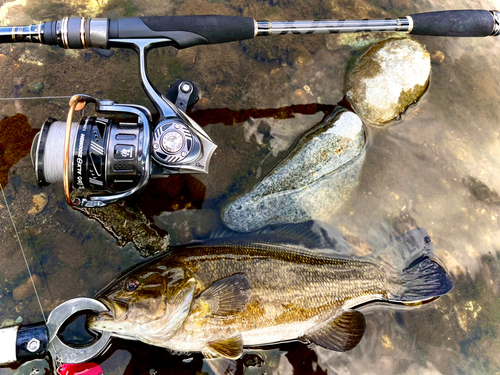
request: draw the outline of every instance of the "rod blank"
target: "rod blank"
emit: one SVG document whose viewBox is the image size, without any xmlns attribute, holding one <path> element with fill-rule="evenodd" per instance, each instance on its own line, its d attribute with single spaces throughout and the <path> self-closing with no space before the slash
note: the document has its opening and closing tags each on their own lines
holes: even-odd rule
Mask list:
<svg viewBox="0 0 500 375">
<path fill-rule="evenodd" d="M 261 21 L 257 22 L 257 36 L 296 34 L 314 34 L 337 33 L 377 32 L 408 32 L 410 27 L 410 20 L 406 17 L 404 18 L 368 20 L 370 19 L 356 20 L 328 20 L 306 21 L 289 21 L 291 22 L 275 21 L 271 22 L 265 21 Z"/>
</svg>

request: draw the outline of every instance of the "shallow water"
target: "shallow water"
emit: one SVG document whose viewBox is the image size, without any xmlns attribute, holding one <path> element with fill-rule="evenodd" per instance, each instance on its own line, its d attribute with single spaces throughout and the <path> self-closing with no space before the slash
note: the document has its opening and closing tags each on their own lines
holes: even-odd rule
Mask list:
<svg viewBox="0 0 500 375">
<path fill-rule="evenodd" d="M 453 276 L 456 288 L 448 295 L 418 309 L 393 310 L 377 309 L 367 312 L 367 333 L 357 348 L 347 353 L 338 353 L 293 342 L 246 355 L 239 365 L 244 373 L 411 374 L 483 374 L 500 372 L 499 231 L 500 175 L 500 132 L 498 128 L 500 91 L 499 38 L 470 39 L 415 37 L 426 45 L 433 58 L 430 87 L 422 99 L 400 119 L 382 128 L 366 127 L 368 139 L 367 153 L 359 185 L 346 206 L 329 220 L 350 240 L 377 246 L 415 226 L 426 227 L 433 241 L 435 252 Z M 172 177 L 164 181 L 155 180 L 145 192 L 126 203 L 141 210 L 158 227 L 169 232 L 173 243 L 183 243 L 204 235 L 220 224 L 220 208 L 247 190 L 281 160 L 297 138 L 316 123 L 343 97 L 343 83 L 347 68 L 372 42 L 386 37 L 380 33 L 363 36 L 285 36 L 183 50 L 163 49 L 150 53 L 149 73 L 156 86 L 163 90 L 180 76 L 198 84 L 203 96 L 192 113 L 218 145 L 208 176 Z M 61 186 L 37 187 L 32 169 L 25 143 L 33 135 L 23 117 L 16 122 L 0 126 L 0 178 L 29 264 L 35 276 L 45 314 L 66 299 L 92 295 L 141 258 L 130 242 L 122 247 L 99 223 L 66 206 Z M 22 100 L 27 97 L 64 97 L 79 93 L 151 106 L 139 84 L 137 58 L 131 51 L 117 50 L 110 56 L 102 56 L 93 51 L 71 51 L 43 46 L 25 44 L 0 46 L 0 98 L 18 98 L 14 100 L 0 100 L 0 118 L 22 113 L 36 130 L 49 115 L 64 120 L 68 98 Z M 216 14 L 243 15 L 261 19 L 380 18 L 444 9 L 500 9 L 500 1 L 426 0 L 416 3 L 405 0 L 305 1 L 172 1 L 146 0 L 123 3 L 112 0 L 92 1 L 0 0 L 0 25 L 28 24 L 73 15 L 97 17 L 177 14 Z M 12 323 L 21 316 L 24 323 L 41 321 L 41 315 L 3 199 L 0 203 L 0 322 Z M 209 372 L 200 355 L 177 356 L 144 344 L 115 340 L 110 350 L 99 360 L 106 374 L 190 373 Z M 41 213 L 28 213 L 34 205 L 33 196 L 44 193 L 49 201 Z M 12 374 L 16 370 L 0 368 L 0 374 Z"/>
</svg>

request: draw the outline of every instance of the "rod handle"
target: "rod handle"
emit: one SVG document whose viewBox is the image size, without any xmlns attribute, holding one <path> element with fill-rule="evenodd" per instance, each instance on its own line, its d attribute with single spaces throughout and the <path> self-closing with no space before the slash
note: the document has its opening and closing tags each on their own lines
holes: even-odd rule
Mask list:
<svg viewBox="0 0 500 375">
<path fill-rule="evenodd" d="M 177 48 L 184 48 L 196 45 L 205 44 L 215 44 L 254 38 L 255 34 L 255 22 L 252 18 L 231 16 L 204 15 L 206 16 L 170 16 L 136 17 L 126 18 L 110 21 L 110 39 L 145 38 L 156 38 L 163 37 L 171 39 Z"/>
<path fill-rule="evenodd" d="M 466 37 L 482 37 L 492 35 L 496 27 L 495 19 L 492 13 L 486 10 L 454 10 L 452 11 L 443 11 L 415 14 L 410 16 L 413 21 L 413 28 L 409 34 L 435 36 Z"/>
<path fill-rule="evenodd" d="M 5 365 L 19 361 L 26 361 L 38 358 L 43 358 L 47 354 L 48 344 L 48 331 L 46 325 L 43 323 L 29 325 L 5 327 L 0 329 L 0 366 Z"/>
</svg>

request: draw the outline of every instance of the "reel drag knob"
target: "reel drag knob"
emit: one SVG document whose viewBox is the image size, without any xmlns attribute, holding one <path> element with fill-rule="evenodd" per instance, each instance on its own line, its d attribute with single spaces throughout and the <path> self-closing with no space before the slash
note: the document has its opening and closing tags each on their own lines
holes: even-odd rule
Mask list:
<svg viewBox="0 0 500 375">
<path fill-rule="evenodd" d="M 173 171 L 179 168 L 176 164 L 190 162 L 198 158 L 201 150 L 201 146 L 198 139 L 186 125 L 178 121 L 174 121 L 170 120 L 159 124 L 155 129 L 153 133 L 152 148 L 152 153 L 153 157 L 157 162 Z"/>
</svg>

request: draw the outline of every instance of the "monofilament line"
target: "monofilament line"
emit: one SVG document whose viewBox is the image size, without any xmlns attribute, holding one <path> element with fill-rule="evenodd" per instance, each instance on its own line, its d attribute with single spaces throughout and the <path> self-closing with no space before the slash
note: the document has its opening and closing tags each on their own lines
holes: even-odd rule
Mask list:
<svg viewBox="0 0 500 375">
<path fill-rule="evenodd" d="M 14 100 L 34 100 L 41 99 L 39 100 L 48 99 L 62 99 L 71 98 L 71 96 L 49 96 L 47 97 L 28 97 L 10 98 L 0 98 L 1 101 Z"/>
<path fill-rule="evenodd" d="M 45 323 L 47 323 L 41 302 L 34 282 L 32 274 L 30 270 L 20 238 L 10 210 L 8 204 L 3 188 L 2 184 L 0 182 L 0 187 L 6 206 L 9 216 L 13 225 L 18 242 L 21 249 L 24 260 L 31 280 L 40 309 Z"/>
</svg>

